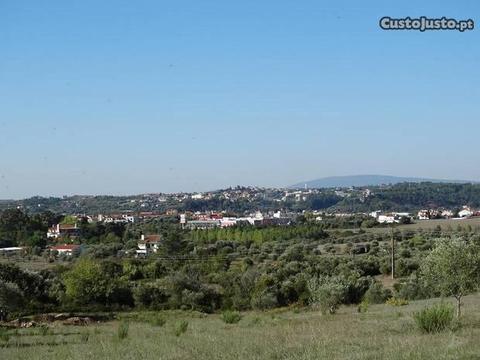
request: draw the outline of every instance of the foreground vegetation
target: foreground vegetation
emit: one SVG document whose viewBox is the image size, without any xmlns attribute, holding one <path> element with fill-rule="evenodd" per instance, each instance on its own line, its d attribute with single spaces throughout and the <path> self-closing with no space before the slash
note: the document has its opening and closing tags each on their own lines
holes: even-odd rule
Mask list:
<svg viewBox="0 0 480 360">
<path fill-rule="evenodd" d="M 124 313 L 121 320 L 80 327 L 57 325 L 49 325 L 48 331 L 41 331 L 37 328 L 16 330 L 10 330 L 11 336 L 0 348 L 0 358 L 5 359 L 221 359 L 420 359 L 428 358 L 445 359 L 474 359 L 480 352 L 480 314 L 477 310 L 480 306 L 480 296 L 475 295 L 464 298 L 465 312 L 470 315 L 462 318 L 460 325 L 437 333 L 429 334 L 416 327 L 413 315 L 428 306 L 442 301 L 437 299 L 410 302 L 406 306 L 371 305 L 366 312 L 359 312 L 356 306 L 342 306 L 335 315 L 325 315 L 307 308 L 293 309 L 278 309 L 265 312 L 245 312 L 238 323 L 227 324 L 220 314 L 207 315 L 195 312 L 165 311 L 160 314 L 165 321 L 158 324 L 150 320 L 157 312 L 137 313 Z M 119 337 L 121 324 L 128 323 L 127 336 Z M 182 322 L 187 324 L 186 330 L 181 334 L 176 333 Z"/>
</svg>

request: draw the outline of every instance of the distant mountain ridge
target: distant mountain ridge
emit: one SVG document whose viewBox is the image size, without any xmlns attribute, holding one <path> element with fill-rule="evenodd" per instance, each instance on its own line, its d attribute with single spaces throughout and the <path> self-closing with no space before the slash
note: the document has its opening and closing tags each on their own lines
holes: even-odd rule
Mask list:
<svg viewBox="0 0 480 360">
<path fill-rule="evenodd" d="M 461 180 L 433 179 L 429 178 L 406 177 L 402 177 L 383 175 L 353 175 L 351 176 L 331 176 L 299 183 L 289 186 L 289 188 L 304 188 L 305 184 L 309 188 L 327 188 L 340 187 L 363 186 L 375 186 L 387 184 L 395 184 L 407 182 L 418 183 L 422 182 L 445 183 L 456 183 L 460 184 L 471 183 L 477 183 L 473 181 Z"/>
</svg>

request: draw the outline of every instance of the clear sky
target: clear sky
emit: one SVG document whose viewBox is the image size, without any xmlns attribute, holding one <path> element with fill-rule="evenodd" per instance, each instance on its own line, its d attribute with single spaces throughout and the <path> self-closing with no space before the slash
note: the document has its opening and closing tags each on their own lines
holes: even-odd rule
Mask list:
<svg viewBox="0 0 480 360">
<path fill-rule="evenodd" d="M 237 185 L 281 186 L 325 176 L 356 174 L 378 174 L 480 180 L 479 114 L 480 104 L 480 31 L 397 32 L 380 30 L 378 21 L 382 17 L 427 16 L 477 20 L 480 9 L 479 1 L 366 1 L 196 0 L 188 1 L 54 0 L 46 1 L 0 0 L 0 198 L 17 198 L 38 195 L 97 194 L 130 194 L 148 192 L 199 191 Z"/>
</svg>

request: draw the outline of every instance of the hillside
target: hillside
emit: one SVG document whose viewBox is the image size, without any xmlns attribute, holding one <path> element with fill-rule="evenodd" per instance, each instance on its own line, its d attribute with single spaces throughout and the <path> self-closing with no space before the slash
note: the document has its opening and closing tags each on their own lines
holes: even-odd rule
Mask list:
<svg viewBox="0 0 480 360">
<path fill-rule="evenodd" d="M 330 188 L 300 190 L 252 188 L 226 189 L 203 193 L 203 199 L 192 199 L 193 194 L 145 194 L 126 196 L 68 196 L 61 198 L 53 198 L 34 197 L 22 200 L 0 201 L 0 211 L 9 208 L 19 208 L 31 213 L 37 213 L 49 210 L 56 213 L 73 214 L 85 213 L 90 214 L 118 212 L 129 212 L 151 211 L 164 212 L 172 209 L 180 211 L 225 211 L 239 213 L 257 211 L 275 211 L 281 209 L 300 212 L 304 210 L 323 210 L 349 212 L 365 212 L 380 210 L 414 211 L 423 208 L 446 208 L 455 209 L 468 205 L 476 208 L 480 207 L 480 183 L 457 183 L 412 182 L 392 185 L 368 186 L 368 197 L 365 193 L 367 187 L 343 188 L 341 192 Z M 301 196 L 297 199 L 294 195 L 301 191 Z"/>
<path fill-rule="evenodd" d="M 366 197 L 356 194 L 344 198 L 332 207 L 333 210 L 349 212 L 365 212 L 379 210 L 413 211 L 422 208 L 440 208 L 459 209 L 464 205 L 468 205 L 476 208 L 480 206 L 480 184 L 424 183 L 402 183 L 391 186 L 385 187 L 372 187 L 373 195 Z"/>
<path fill-rule="evenodd" d="M 412 177 L 402 177 L 383 175 L 353 175 L 351 176 L 338 176 L 326 177 L 318 179 L 302 182 L 289 186 L 289 188 L 303 188 L 307 185 L 307 188 L 322 188 L 349 187 L 353 186 L 357 187 L 366 186 L 370 186 L 389 185 L 401 183 L 419 183 L 423 182 L 442 183 L 471 183 L 471 181 L 422 178 Z"/>
</svg>

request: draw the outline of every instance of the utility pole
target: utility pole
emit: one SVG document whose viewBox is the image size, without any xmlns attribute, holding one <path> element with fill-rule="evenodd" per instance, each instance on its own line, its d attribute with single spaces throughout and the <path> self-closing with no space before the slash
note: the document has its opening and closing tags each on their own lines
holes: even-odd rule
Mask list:
<svg viewBox="0 0 480 360">
<path fill-rule="evenodd" d="M 394 279 L 395 277 L 395 244 L 394 229 L 394 225 L 392 225 L 391 232 L 391 278 Z"/>
</svg>

